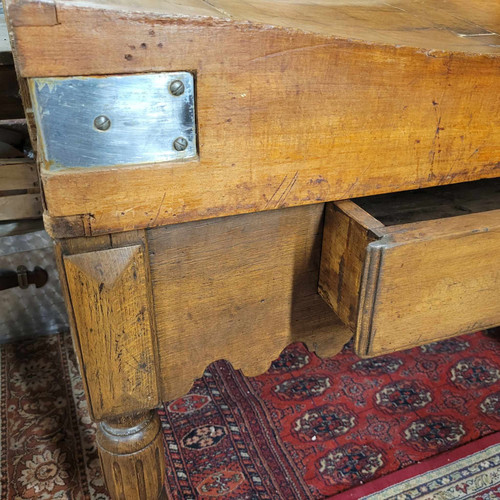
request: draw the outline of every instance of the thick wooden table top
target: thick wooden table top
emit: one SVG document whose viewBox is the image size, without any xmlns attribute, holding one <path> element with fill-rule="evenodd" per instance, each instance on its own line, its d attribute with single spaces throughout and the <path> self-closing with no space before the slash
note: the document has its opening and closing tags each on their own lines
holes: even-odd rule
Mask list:
<svg viewBox="0 0 500 500">
<path fill-rule="evenodd" d="M 478 179 L 500 176 L 500 35 L 500 7 L 497 0 L 419 0 L 372 1 L 306 0 L 207 0 L 109 0 L 102 2 L 67 0 L 6 0 L 6 12 L 14 33 L 19 70 L 25 78 L 56 76 L 103 75 L 165 71 L 190 71 L 195 74 L 199 159 L 183 163 L 160 163 L 130 167 L 79 169 L 55 172 L 42 163 L 47 225 L 55 236 L 92 235 L 278 208 Z"/>
<path fill-rule="evenodd" d="M 245 22 L 300 31 L 373 43 L 421 48 L 426 49 L 488 54 L 500 54 L 500 6 L 497 0 L 475 0 L 466 2 L 461 0 L 390 0 L 386 2 L 381 0 L 190 0 L 181 1 L 146 0 L 108 0 L 100 1 L 79 2 L 83 5 L 112 9 L 124 12 L 140 12 L 167 18 L 181 17 L 225 20 L 231 22 Z M 77 3 L 72 0 L 56 0 L 56 4 Z"/>
</svg>

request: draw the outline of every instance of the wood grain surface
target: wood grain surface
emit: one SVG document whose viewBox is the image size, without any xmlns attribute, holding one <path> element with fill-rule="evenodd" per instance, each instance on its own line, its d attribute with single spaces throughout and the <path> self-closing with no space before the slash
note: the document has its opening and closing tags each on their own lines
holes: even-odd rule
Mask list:
<svg viewBox="0 0 500 500">
<path fill-rule="evenodd" d="M 397 45 L 440 50 L 452 50 L 475 53 L 499 53 L 499 15 L 498 4 L 493 0 L 485 0 L 436 2 L 432 0 L 393 0 L 386 2 L 379 0 L 359 0 L 347 2 L 343 0 L 234 0 L 127 0 L 85 0 L 76 5 L 83 9 L 104 9 L 113 15 L 113 11 L 127 15 L 135 14 L 162 19 L 212 19 L 230 22 L 248 22 L 254 24 L 313 33 L 387 45 Z M 75 4 L 74 0 L 6 0 L 13 23 L 20 26 L 51 25 L 61 23 L 60 14 L 64 7 Z"/>
<path fill-rule="evenodd" d="M 0 221 L 10 221 L 20 219 L 32 219 L 41 217 L 42 213 L 42 205 L 40 192 L 35 194 L 21 194 L 5 196 L 0 196 Z"/>
<path fill-rule="evenodd" d="M 90 405 L 94 418 L 99 420 L 107 416 L 114 416 L 152 408 L 159 402 L 154 345 L 154 334 L 149 295 L 144 249 L 142 245 L 133 245 L 64 256 L 64 265 L 71 301 L 71 311 L 74 316 L 81 359 L 81 367 L 87 384 Z"/>
<path fill-rule="evenodd" d="M 359 217 L 360 207 L 351 201 L 336 203 L 327 210 L 333 215 L 326 220 L 319 289 L 322 296 L 356 333 L 355 349 L 362 356 L 374 356 L 494 326 L 500 325 L 500 209 L 455 216 L 446 215 L 442 218 L 384 226 L 377 220 L 369 221 L 370 214 Z M 459 197 L 455 197 L 456 208 L 464 210 Z M 422 214 L 416 204 L 412 212 Z M 384 214 L 390 212 L 389 207 L 383 207 Z M 419 200 L 418 192 L 410 200 Z M 414 219 L 413 214 L 407 213 L 407 218 Z M 436 206 L 437 214 L 443 208 Z M 397 205 L 392 205 L 393 210 L 397 212 Z M 379 209 L 375 203 L 367 204 Z M 476 201 L 475 207 L 482 205 Z"/>
<path fill-rule="evenodd" d="M 9 18 L 12 26 L 38 26 L 42 25 L 49 26 L 56 25 L 58 21 L 57 18 L 56 5 L 54 0 L 38 0 L 32 1 L 20 0 L 16 0 L 11 2 L 7 2 Z"/>
<path fill-rule="evenodd" d="M 5 160 L 0 158 L 0 191 L 39 189 L 39 184 L 38 175 L 35 162 L 30 160 L 15 159 Z M 38 207 L 41 208 L 41 200 Z"/>
<path fill-rule="evenodd" d="M 49 26 L 14 26 L 19 69 L 24 77 L 114 74 L 187 70 L 195 73 L 200 161 L 58 172 L 42 169 L 49 228 L 55 236 L 93 235 L 367 195 L 499 176 L 500 65 L 495 2 L 481 0 L 465 3 L 454 1 L 443 6 L 431 1 L 361 2 L 346 6 L 338 2 L 201 2 L 191 1 L 180 6 L 173 2 L 111 2 L 83 4 L 56 0 L 57 24 Z"/>
<path fill-rule="evenodd" d="M 321 356 L 331 356 L 337 353 L 352 335 L 317 294 L 317 287 L 323 205 L 315 205 L 177 225 L 148 231 L 153 289 L 158 338 L 162 400 L 170 400 L 187 392 L 195 379 L 201 375 L 208 364 L 218 359 L 226 359 L 249 376 L 265 372 L 286 346 L 293 342 L 302 341 Z"/>
<path fill-rule="evenodd" d="M 364 300 L 363 315 L 371 317 L 370 326 L 361 323 L 358 330 L 356 348 L 359 353 L 365 355 L 376 355 L 423 344 L 444 338 L 500 325 L 500 209 L 480 214 L 472 214 L 435 221 L 422 222 L 401 227 L 382 240 L 371 244 L 373 251 L 380 252 L 378 273 L 366 277 L 377 281 L 374 296 Z"/>
<path fill-rule="evenodd" d="M 147 412 L 101 422 L 98 426 L 96 438 L 107 488 L 112 498 L 119 500 L 157 500 L 163 487 L 165 462 L 163 443 L 160 420 L 156 412 Z"/>
<path fill-rule="evenodd" d="M 359 296 L 367 247 L 371 242 L 380 238 L 381 234 L 376 231 L 385 226 L 374 218 L 351 201 L 347 200 L 333 204 L 327 204 L 325 212 L 325 219 L 318 290 L 323 299 L 328 303 L 343 322 L 355 332 L 358 319 Z"/>
</svg>

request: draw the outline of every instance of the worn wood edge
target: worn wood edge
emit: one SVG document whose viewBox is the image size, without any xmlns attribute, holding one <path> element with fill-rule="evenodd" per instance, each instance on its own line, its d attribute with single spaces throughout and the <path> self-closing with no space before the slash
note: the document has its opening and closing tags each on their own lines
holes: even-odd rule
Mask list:
<svg viewBox="0 0 500 500">
<path fill-rule="evenodd" d="M 136 218 L 132 223 L 113 219 L 107 212 L 98 220 L 95 213 L 85 213 L 51 216 L 49 204 L 44 219 L 49 228 L 48 232 L 56 238 L 70 238 L 82 236 L 96 236 L 104 234 L 151 228 L 230 216 L 283 209 L 292 207 L 334 202 L 343 197 L 343 194 L 333 194 L 320 199 L 293 201 L 286 205 L 266 208 L 259 202 L 235 208 L 228 208 L 220 204 L 200 210 L 193 209 L 181 217 L 168 215 L 159 217 L 153 226 L 147 216 Z M 397 192 L 437 186 L 434 181 L 419 182 L 418 185 L 391 186 L 383 189 L 376 188 L 363 192 L 363 196 L 370 196 L 392 192 Z M 445 184 L 453 184 L 498 177 L 498 172 L 492 170 L 491 172 L 480 176 L 467 177 L 466 174 L 458 175 Z M 143 174 L 147 177 L 149 167 L 166 171 L 165 178 L 170 168 L 180 164 L 164 165 L 156 165 L 148 164 L 140 167 Z M 375 234 L 382 236 L 391 230 L 385 227 L 373 228 Z M 46 175 L 41 173 L 42 185 L 47 181 Z M 53 175 L 75 175 L 71 173 L 55 174 Z M 96 170 L 95 173 L 107 173 L 101 170 Z M 81 226 L 75 222 L 81 220 Z M 161 207 L 154 207 L 158 212 Z M 44 195 L 43 199 L 46 204 L 47 200 Z"/>
<path fill-rule="evenodd" d="M 312 333 L 292 340 L 288 339 L 284 339 L 280 346 L 267 353 L 266 357 L 258 359 L 248 359 L 242 363 L 233 363 L 230 356 L 222 358 L 230 363 L 235 370 L 240 370 L 246 377 L 252 377 L 260 375 L 267 372 L 271 366 L 272 362 L 279 358 L 280 355 L 286 347 L 292 343 L 301 342 L 307 347 L 309 351 L 314 352 L 319 358 L 327 358 L 332 357 L 339 353 L 347 342 L 351 339 L 353 335 L 352 331 L 339 321 L 334 330 L 330 332 L 319 334 Z M 167 401 L 171 401 L 188 393 L 197 379 L 202 377 L 207 367 L 213 362 L 217 361 L 217 358 L 207 362 L 205 366 L 200 366 L 192 380 L 183 384 L 178 384 L 173 392 L 162 394 L 162 400 Z"/>
<path fill-rule="evenodd" d="M 60 259 L 62 268 L 64 269 L 64 279 L 67 292 L 68 301 L 67 310 L 72 312 L 68 315 L 72 317 L 71 324 L 71 329 L 74 334 L 72 335 L 74 344 L 78 354 L 80 370 L 86 391 L 86 397 L 91 418 L 95 421 L 99 421 L 99 413 L 94 406 L 94 400 L 91 396 L 90 386 L 88 378 L 83 350 L 76 320 L 76 316 L 74 303 L 71 294 L 68 280 L 67 263 L 67 258 L 72 256 L 72 254 L 61 253 Z"/>
<path fill-rule="evenodd" d="M 149 308 L 150 326 L 150 334 L 155 374 L 157 397 L 157 404 L 161 404 L 161 387 L 162 389 L 159 341 L 156 320 L 156 310 L 154 302 L 153 287 L 151 273 L 149 242 L 145 230 L 138 230 L 110 235 L 111 245 L 114 247 L 129 245 L 140 243 L 144 249 L 144 270 L 146 282 L 146 291 L 147 307 Z"/>
<path fill-rule="evenodd" d="M 91 402 L 88 386 L 84 362 L 75 319 L 72 302 L 70 297 L 69 288 L 67 280 L 66 271 L 63 260 L 64 245 L 64 241 L 56 241 L 54 249 L 55 259 L 60 281 L 62 293 L 68 315 L 71 336 L 76 355 L 83 386 L 88 405 L 90 415 L 93 420 L 94 418 L 94 414 Z"/>
<path fill-rule="evenodd" d="M 388 48 L 409 51 L 429 57 L 438 58 L 445 58 L 451 55 L 475 58 L 483 57 L 500 59 L 500 54 L 496 52 L 485 52 L 469 50 L 461 50 L 419 46 L 415 44 L 400 43 L 396 44 L 382 41 L 372 41 L 367 39 L 337 34 L 330 34 L 276 23 L 272 24 L 256 20 L 251 20 L 230 14 L 206 0 L 202 4 L 215 10 L 211 13 L 194 15 L 187 13 L 161 13 L 149 11 L 140 11 L 112 8 L 95 3 L 82 0 L 69 3 L 53 0 L 3 0 L 7 6 L 14 5 L 14 17 L 19 24 L 10 23 L 17 28 L 54 26 L 64 21 L 66 11 L 77 11 L 90 16 L 109 15 L 114 13 L 117 17 L 125 18 L 131 21 L 167 23 L 181 25 L 187 25 L 213 27 L 234 27 L 239 30 L 246 30 L 266 32 L 279 31 L 291 36 L 295 34 L 303 34 L 333 42 L 344 42 L 354 45 L 379 48 L 383 50 Z M 24 10 L 28 14 L 23 21 L 19 13 Z M 49 76 L 45 75 L 26 74 L 21 70 L 22 76 Z M 41 18 L 37 18 L 37 8 L 41 9 Z M 12 16 L 11 12 L 6 10 L 8 17 Z M 54 74 L 53 76 L 68 76 Z M 37 7 L 38 3 L 44 7 Z"/>
<path fill-rule="evenodd" d="M 444 238 L 458 237 L 467 233 L 476 234 L 480 232 L 486 232 L 500 228 L 500 209 L 476 213 L 467 214 L 444 218 L 390 226 L 385 229 L 385 233 L 383 241 L 386 248 L 402 245 Z"/>
<path fill-rule="evenodd" d="M 111 399 L 113 406 L 105 399 L 103 400 L 100 390 L 106 378 L 98 378 L 91 384 L 87 376 L 87 384 L 90 390 L 91 385 L 95 388 L 90 401 L 94 418 L 99 421 L 116 416 L 127 415 L 134 411 L 144 411 L 156 406 L 160 403 L 160 389 L 158 385 L 158 367 L 153 358 L 153 367 L 151 365 L 152 379 L 156 383 L 147 386 L 146 397 L 139 397 L 131 401 L 130 396 L 135 389 L 131 386 L 131 382 L 127 379 L 128 391 L 120 391 Z M 99 263 L 99 254 L 125 250 L 129 252 L 128 257 L 123 266 L 108 277 L 108 281 L 101 282 L 101 286 L 105 285 L 111 292 L 116 288 L 115 284 L 121 284 L 123 276 L 129 273 L 134 261 L 139 261 L 145 265 L 145 248 L 140 242 L 134 245 L 115 246 L 111 248 L 63 256 L 63 260 L 67 277 L 69 272 L 77 277 L 80 273 L 80 278 L 73 283 L 77 283 L 86 278 L 90 284 L 98 282 L 99 277 L 94 270 L 99 268 L 93 264 L 93 259 Z M 150 344 L 150 349 L 154 352 L 154 347 L 152 335 L 152 322 L 153 310 L 147 310 L 147 326 L 142 335 L 145 343 Z M 126 311 L 125 320 L 134 317 L 134 311 Z M 92 266 L 87 267 L 84 256 L 90 256 Z M 73 297 L 70 291 L 70 298 L 74 312 L 75 308 Z M 145 282 L 144 290 L 147 295 L 148 286 Z M 96 377 L 99 370 L 95 373 L 94 368 L 92 377 Z M 130 362 L 122 361 L 127 365 L 133 366 Z M 136 362 L 135 358 L 131 354 L 131 361 Z M 94 310 L 99 311 L 98 303 Z M 77 321 L 77 315 L 75 311 L 75 324 Z M 132 401 L 135 407 L 130 408 Z M 96 404 L 96 400 L 100 400 L 100 404 Z M 69 290 L 71 287 L 69 281 L 68 283 Z M 81 354 L 84 354 L 83 345 Z"/>
<path fill-rule="evenodd" d="M 323 237 L 318 286 L 318 293 L 323 299 L 341 319 L 345 323 L 355 332 L 357 321 L 354 322 L 339 310 L 340 305 L 339 302 L 342 291 L 337 291 L 338 300 L 335 304 L 331 299 L 331 286 L 327 285 L 329 274 L 330 276 L 329 261 L 324 260 L 323 256 L 330 252 L 332 245 L 332 241 L 330 241 L 338 235 L 330 234 L 330 230 L 335 232 L 335 228 L 330 228 L 334 223 L 333 219 L 335 215 L 344 217 L 349 227 L 347 234 L 346 246 L 353 243 L 350 238 L 351 232 L 351 224 L 355 224 L 362 230 L 366 231 L 366 238 L 368 243 L 375 241 L 382 237 L 385 226 L 351 200 L 344 200 L 339 202 L 327 203 L 325 213 L 325 226 L 328 230 L 324 230 Z M 361 306 L 361 285 L 358 290 L 358 310 L 354 315 L 358 317 Z M 361 284 L 364 276 L 364 271 L 362 268 L 360 278 Z M 366 262 L 366 252 L 365 259 L 361 262 Z"/>
<path fill-rule="evenodd" d="M 108 249 L 112 247 L 110 235 L 103 235 L 98 237 L 88 238 L 83 237 L 79 238 L 72 238 L 56 240 L 57 245 L 59 245 L 64 256 L 65 255 L 71 255 L 77 253 L 82 253 L 95 251 L 99 250 Z"/>
<path fill-rule="evenodd" d="M 155 9 L 145 3 L 141 3 L 141 10 L 136 9 L 129 1 L 125 0 L 118 2 L 113 1 L 112 3 L 102 2 L 98 0 L 71 0 L 71 7 L 83 8 L 91 10 L 104 10 L 126 16 L 132 14 L 140 15 L 144 17 L 151 15 L 158 19 L 178 19 L 179 21 L 189 19 L 196 19 L 200 20 L 213 18 L 231 20 L 236 18 L 219 7 L 212 4 L 211 0 L 198 0 L 198 5 L 191 5 L 190 1 L 178 1 L 173 4 L 167 0 L 159 4 L 155 4 Z M 67 3 L 63 0 L 56 0 L 56 8 L 67 8 Z M 158 7 L 163 9 L 168 8 L 167 3 L 175 7 L 176 11 L 169 10 L 159 11 Z"/>
<path fill-rule="evenodd" d="M 377 32 L 386 30 L 393 31 L 399 29 L 390 22 L 391 13 L 397 12 L 399 16 L 404 15 L 400 30 L 413 31 L 410 27 L 412 20 L 417 20 L 418 24 L 413 30 L 430 32 L 428 36 L 424 35 L 423 39 L 436 38 L 433 32 L 442 30 L 448 31 L 461 38 L 475 37 L 478 30 L 484 35 L 497 36 L 498 30 L 498 23 L 495 15 L 497 11 L 490 11 L 490 21 L 487 28 L 480 22 L 474 22 L 467 16 L 458 11 L 452 2 L 449 7 L 437 5 L 434 10 L 432 1 L 428 3 L 422 2 L 416 3 L 427 9 L 423 12 L 412 11 L 404 1 L 395 5 L 387 3 L 369 2 L 344 2 L 313 0 L 292 1 L 290 7 L 277 8 L 275 12 L 267 6 L 273 2 L 258 0 L 243 0 L 240 8 L 233 8 L 233 0 L 206 0 L 226 14 L 235 12 L 232 17 L 244 19 L 253 22 L 261 22 L 292 29 L 298 25 L 293 19 L 299 20 L 309 14 L 314 22 L 311 23 L 303 19 L 298 26 L 303 32 L 325 33 L 321 24 L 328 24 L 329 17 L 345 17 L 344 8 L 348 7 L 348 16 L 358 22 L 352 22 L 351 29 L 337 25 L 327 34 L 336 34 L 351 39 L 356 39 L 358 32 L 365 33 L 360 39 L 375 43 L 382 42 Z M 358 16 L 359 12 L 356 7 L 372 10 L 373 18 L 384 17 L 384 26 L 377 27 L 367 26 L 363 15 Z M 318 20 L 316 8 L 321 9 L 321 7 L 331 7 L 331 11 L 326 10 L 324 19 Z M 450 12 L 453 21 L 442 18 L 442 7 Z M 387 43 L 395 44 L 408 45 L 404 40 L 394 39 Z M 426 24 L 420 24 L 422 18 L 431 20 L 435 18 L 437 22 Z M 476 10 L 481 11 L 483 3 L 473 4 Z M 449 25 L 458 21 L 462 27 Z M 472 32 L 464 28 L 472 25 Z"/>
<path fill-rule="evenodd" d="M 385 225 L 366 211 L 352 200 L 342 200 L 332 203 L 340 211 L 358 223 L 362 227 L 372 232 L 376 237 L 382 237 L 385 233 Z"/>
<path fill-rule="evenodd" d="M 373 319 L 375 314 L 377 301 L 377 295 L 380 279 L 380 272 L 382 267 L 385 244 L 379 240 L 368 245 L 362 276 L 362 280 L 360 289 L 358 315 L 356 329 L 354 350 L 359 356 L 366 357 L 370 356 L 371 343 L 375 334 L 372 329 Z"/>
<path fill-rule="evenodd" d="M 456 337 L 461 335 L 465 335 L 487 329 L 498 327 L 499 325 L 494 323 L 490 324 L 491 323 L 485 324 L 477 323 L 473 330 L 467 329 L 463 330 L 444 336 L 439 336 L 438 341 L 444 340 Z M 394 348 L 389 348 L 387 349 L 382 349 L 366 353 L 355 351 L 357 355 L 364 359 L 390 354 L 395 352 Z M 402 351 L 430 343 L 433 341 L 428 340 L 424 340 L 416 343 L 415 341 L 400 347 L 396 347 L 398 352 Z"/>
<path fill-rule="evenodd" d="M 92 252 L 114 248 L 137 245 L 139 244 L 145 246 L 147 241 L 146 235 L 144 230 L 137 230 L 120 233 L 108 234 L 89 237 L 67 238 L 56 240 L 65 255 L 70 255 L 76 253 L 83 253 Z"/>
<path fill-rule="evenodd" d="M 4 0 L 4 10 L 7 14 L 11 26 L 16 27 L 50 26 L 58 24 L 56 4 L 54 0 Z"/>
<path fill-rule="evenodd" d="M 86 219 L 84 215 L 79 215 L 64 217 L 51 217 L 45 208 L 43 215 L 44 227 L 48 234 L 54 239 L 76 238 L 86 236 Z"/>
</svg>

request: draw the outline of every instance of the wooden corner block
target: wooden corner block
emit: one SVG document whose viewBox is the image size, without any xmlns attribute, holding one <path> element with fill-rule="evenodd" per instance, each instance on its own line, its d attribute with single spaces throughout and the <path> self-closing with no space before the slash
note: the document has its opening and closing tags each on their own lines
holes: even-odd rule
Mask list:
<svg viewBox="0 0 500 500">
<path fill-rule="evenodd" d="M 73 310 L 81 355 L 82 369 L 87 384 L 91 408 L 95 419 L 100 420 L 107 416 L 124 414 L 152 408 L 159 403 L 159 396 L 153 342 L 154 335 L 150 296 L 148 290 L 148 272 L 145 266 L 145 252 L 142 244 L 64 256 L 64 263 L 71 303 Z"/>
<path fill-rule="evenodd" d="M 15 27 L 22 26 L 50 26 L 58 24 L 56 6 L 54 0 L 6 0 L 6 8 L 10 24 Z"/>
</svg>

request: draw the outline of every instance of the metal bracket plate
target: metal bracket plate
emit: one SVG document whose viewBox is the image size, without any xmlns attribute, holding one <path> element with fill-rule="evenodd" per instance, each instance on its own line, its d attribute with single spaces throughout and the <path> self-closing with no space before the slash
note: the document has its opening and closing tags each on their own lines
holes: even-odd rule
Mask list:
<svg viewBox="0 0 500 500">
<path fill-rule="evenodd" d="M 36 78 L 30 81 L 30 89 L 40 142 L 39 147 L 43 154 L 43 166 L 52 170 L 79 167 L 100 167 L 185 160 L 197 157 L 193 74 L 186 72 L 160 73 L 98 77 Z"/>
</svg>

